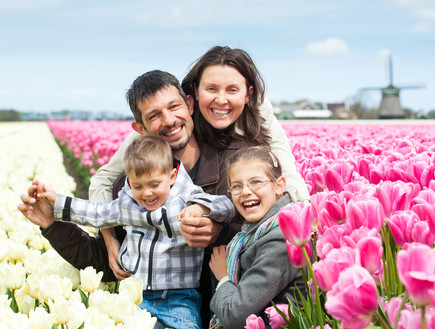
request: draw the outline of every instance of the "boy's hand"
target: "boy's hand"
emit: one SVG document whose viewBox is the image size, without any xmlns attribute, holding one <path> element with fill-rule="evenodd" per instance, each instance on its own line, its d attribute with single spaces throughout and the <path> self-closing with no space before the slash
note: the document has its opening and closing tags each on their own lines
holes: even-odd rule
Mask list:
<svg viewBox="0 0 435 329">
<path fill-rule="evenodd" d="M 211 255 L 211 259 L 209 263 L 209 265 L 213 273 L 218 281 L 219 281 L 224 277 L 227 275 L 226 253 L 226 246 L 222 245 L 217 247 L 213 248 L 213 254 Z"/>
<path fill-rule="evenodd" d="M 179 220 L 183 218 L 202 217 L 210 213 L 210 210 L 206 207 L 200 204 L 193 204 L 183 209 L 178 216 Z"/>
<path fill-rule="evenodd" d="M 33 223 L 39 226 L 44 229 L 50 226 L 54 221 L 53 207 L 54 203 L 56 196 L 55 192 L 47 187 L 43 184 L 41 184 L 35 179 L 30 186 L 27 191 L 28 195 L 24 194 L 20 197 L 23 204 L 18 204 L 17 207 L 20 212 Z M 49 201 L 53 200 L 54 195 L 54 201 Z"/>
</svg>

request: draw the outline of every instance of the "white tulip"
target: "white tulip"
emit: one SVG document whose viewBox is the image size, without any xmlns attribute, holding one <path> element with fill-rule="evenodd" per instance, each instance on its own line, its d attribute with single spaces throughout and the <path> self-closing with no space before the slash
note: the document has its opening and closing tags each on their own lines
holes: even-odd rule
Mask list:
<svg viewBox="0 0 435 329">
<path fill-rule="evenodd" d="M 90 292 L 89 301 L 89 307 L 93 306 L 97 308 L 101 314 L 106 314 L 110 315 L 111 311 L 110 294 L 108 291 L 96 290 L 91 293 Z"/>
<path fill-rule="evenodd" d="M 30 310 L 35 308 L 35 299 L 31 297 L 31 296 L 27 294 L 27 285 L 25 284 L 19 289 L 15 290 L 14 294 L 18 307 L 19 311 L 24 314 L 29 314 Z"/>
<path fill-rule="evenodd" d="M 111 297 L 111 304 L 112 308 L 111 315 L 112 313 L 112 318 L 116 323 L 123 322 L 128 317 L 133 314 L 134 309 L 138 307 L 137 306 L 131 302 L 130 297 L 125 293 L 120 293 L 118 294 L 113 294 L 109 297 Z"/>
<path fill-rule="evenodd" d="M 53 300 L 55 296 L 60 295 L 67 299 L 71 296 L 72 286 L 72 282 L 69 278 L 65 278 L 61 279 L 58 275 L 49 275 L 47 276 L 41 277 L 39 284 L 39 293 L 38 298 L 42 301 L 48 301 L 49 299 Z"/>
<path fill-rule="evenodd" d="M 153 329 L 157 321 L 157 317 L 152 317 L 150 313 L 146 310 L 136 309 L 133 314 L 125 319 L 124 324 L 126 329 L 133 329 L 137 328 L 146 329 Z"/>
<path fill-rule="evenodd" d="M 83 291 L 88 292 L 92 292 L 97 289 L 99 288 L 102 276 L 103 276 L 103 272 L 101 271 L 97 273 L 95 269 L 94 268 L 89 266 L 83 270 L 80 270 L 80 275 L 81 287 Z"/>
<path fill-rule="evenodd" d="M 67 262 L 65 261 L 61 263 L 60 262 L 58 269 L 58 275 L 61 277 L 65 277 L 69 278 L 72 282 L 72 290 L 75 290 L 79 287 L 80 283 L 80 271 Z"/>
<path fill-rule="evenodd" d="M 130 276 L 120 282 L 119 291 L 120 293 L 123 292 L 127 293 L 130 297 L 132 303 L 138 305 L 142 303 L 143 299 L 143 280 L 140 279 L 133 276 Z"/>
<path fill-rule="evenodd" d="M 24 283 L 26 273 L 24 268 L 21 263 L 13 264 L 8 263 L 4 264 L 0 264 L 0 276 L 4 281 L 6 288 L 15 290 L 21 288 Z"/>
<path fill-rule="evenodd" d="M 29 311 L 29 319 L 32 325 L 32 329 L 51 329 L 52 325 L 55 324 L 56 315 L 47 313 L 45 309 L 42 307 L 38 307 L 34 310 Z"/>
<path fill-rule="evenodd" d="M 55 314 L 56 314 L 56 321 L 55 319 L 56 324 L 64 324 L 70 321 L 71 319 L 71 308 L 67 300 L 62 296 L 58 295 L 59 296 L 55 296 L 53 300 L 48 300 L 49 310 L 50 308 L 50 313 Z"/>
</svg>

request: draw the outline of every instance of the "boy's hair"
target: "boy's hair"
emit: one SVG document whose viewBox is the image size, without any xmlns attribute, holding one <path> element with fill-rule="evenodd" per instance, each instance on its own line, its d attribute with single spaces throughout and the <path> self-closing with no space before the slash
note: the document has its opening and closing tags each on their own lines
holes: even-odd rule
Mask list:
<svg viewBox="0 0 435 329">
<path fill-rule="evenodd" d="M 173 156 L 172 151 L 169 145 L 165 140 L 158 136 L 140 135 L 130 144 L 126 150 L 124 158 L 124 166 L 127 176 L 133 169 L 133 172 L 138 178 L 144 174 L 151 174 L 153 171 L 158 170 L 162 173 L 169 173 L 173 168 Z"/>
<path fill-rule="evenodd" d="M 225 149 L 229 144 L 235 140 L 249 140 L 258 145 L 269 145 L 270 139 L 269 132 L 262 124 L 264 120 L 260 113 L 259 107 L 263 103 L 264 99 L 265 84 L 261 75 L 249 54 L 245 51 L 241 49 L 233 49 L 229 47 L 215 46 L 209 50 L 195 62 L 193 66 L 185 77 L 182 82 L 182 87 L 186 94 L 194 96 L 196 87 L 198 88 L 203 72 L 207 67 L 215 65 L 230 66 L 234 68 L 245 78 L 247 91 L 249 94 L 249 87 L 253 86 L 253 91 L 239 118 L 231 125 L 227 129 L 225 134 L 219 134 L 219 138 L 215 138 L 216 131 L 205 119 L 200 112 L 198 102 L 194 101 L 194 111 L 193 115 L 195 131 L 198 138 L 206 142 L 219 149 Z M 243 136 L 236 131 L 239 129 L 243 131 Z"/>
<path fill-rule="evenodd" d="M 143 124 L 141 112 L 138 107 L 138 103 L 146 101 L 146 100 L 157 92 L 161 90 L 172 86 L 176 88 L 186 103 L 187 105 L 187 99 L 178 79 L 170 73 L 158 70 L 154 70 L 145 73 L 135 79 L 129 90 L 126 93 L 126 97 L 131 110 L 137 123 Z"/>
<path fill-rule="evenodd" d="M 252 147 L 243 148 L 234 153 L 228 160 L 227 164 L 227 175 L 228 185 L 230 184 L 229 177 L 229 171 L 233 165 L 240 161 L 258 161 L 263 163 L 265 172 L 268 177 L 274 181 L 276 181 L 282 174 L 282 169 L 279 161 L 276 157 L 271 151 L 269 147 L 256 146 Z"/>
</svg>

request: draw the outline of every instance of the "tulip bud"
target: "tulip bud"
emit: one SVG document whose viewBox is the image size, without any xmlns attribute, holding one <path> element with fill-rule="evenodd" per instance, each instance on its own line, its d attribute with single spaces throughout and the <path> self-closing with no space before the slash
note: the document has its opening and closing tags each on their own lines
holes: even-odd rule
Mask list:
<svg viewBox="0 0 435 329">
<path fill-rule="evenodd" d="M 97 289 L 98 289 L 103 275 L 103 272 L 101 271 L 97 273 L 95 269 L 89 266 L 84 269 L 85 270 L 80 270 L 80 275 L 81 287 L 83 291 L 88 292 L 92 292 Z"/>
</svg>

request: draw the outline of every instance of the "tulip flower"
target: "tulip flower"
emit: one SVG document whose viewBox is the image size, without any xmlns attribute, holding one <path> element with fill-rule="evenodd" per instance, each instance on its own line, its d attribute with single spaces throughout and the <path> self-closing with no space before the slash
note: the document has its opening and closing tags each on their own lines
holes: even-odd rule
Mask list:
<svg viewBox="0 0 435 329">
<path fill-rule="evenodd" d="M 298 246 L 295 246 L 287 241 L 286 240 L 286 244 L 290 262 L 294 267 L 298 268 L 302 268 L 306 266 L 307 264 L 305 257 L 302 250 L 302 247 Z M 311 258 L 311 247 L 310 243 L 304 244 L 309 258 Z"/>
<path fill-rule="evenodd" d="M 317 262 L 312 265 L 314 274 L 318 285 L 323 291 L 327 291 L 331 290 L 334 285 L 337 281 L 341 272 L 347 268 L 352 266 L 356 264 L 356 251 L 350 247 L 344 246 L 342 248 L 336 249 L 331 250 L 324 259 Z"/>
<path fill-rule="evenodd" d="M 398 246 L 402 248 L 405 243 L 419 242 L 427 245 L 432 246 L 435 241 L 435 233 L 430 228 L 428 222 L 421 220 L 417 214 L 414 211 L 407 210 L 394 213 L 391 218 L 386 220 L 392 234 L 393 238 Z M 420 211 L 426 205 L 419 205 L 415 207 Z"/>
<path fill-rule="evenodd" d="M 337 319 L 341 320 L 341 327 L 351 329 L 362 329 L 371 323 L 372 316 L 378 306 L 378 300 L 376 284 L 369 272 L 365 269 L 357 265 L 353 265 L 340 273 L 338 280 L 331 290 L 327 292 L 327 299 L 325 305 L 327 312 Z"/>
<path fill-rule="evenodd" d="M 98 288 L 100 284 L 103 274 L 103 272 L 101 271 L 97 273 L 95 269 L 91 267 L 87 267 L 83 270 L 80 270 L 80 275 L 81 287 L 83 291 L 88 292 L 92 292 Z"/>
<path fill-rule="evenodd" d="M 378 199 L 374 197 L 357 196 L 349 201 L 346 206 L 347 219 L 352 228 L 356 229 L 362 226 L 369 228 L 376 228 L 379 232 L 383 226 L 383 222 L 384 216 L 383 209 Z"/>
<path fill-rule="evenodd" d="M 330 192 L 322 202 L 323 208 L 318 213 L 318 228 L 320 233 L 324 233 L 325 230 L 330 227 L 337 224 L 342 224 L 346 218 L 345 205 L 347 201 L 345 192 L 338 194 L 334 192 Z"/>
<path fill-rule="evenodd" d="M 335 225 L 327 229 L 323 234 L 318 240 L 316 245 L 316 249 L 317 255 L 320 259 L 324 259 L 326 256 L 332 249 L 339 248 L 345 244 L 344 237 L 350 235 L 352 231 L 351 225 L 345 223 L 341 225 Z"/>
<path fill-rule="evenodd" d="M 143 281 L 133 276 L 131 276 L 121 281 L 119 287 L 119 293 L 123 293 L 123 292 L 127 293 L 131 300 L 133 304 L 134 304 L 138 305 L 142 303 L 143 297 Z"/>
<path fill-rule="evenodd" d="M 325 170 L 324 177 L 325 185 L 329 190 L 334 191 L 338 193 L 344 190 L 344 185 L 350 182 L 352 178 L 355 168 L 347 161 L 341 160 L 343 161 L 338 161 L 331 166 Z"/>
<path fill-rule="evenodd" d="M 273 306 L 266 308 L 265 313 L 267 314 L 271 328 L 272 329 L 281 329 L 281 326 L 286 326 L 286 322 L 283 318 L 277 311 L 274 306 Z M 289 317 L 288 313 L 289 305 L 287 304 L 276 304 L 276 306 L 279 310 L 285 314 L 287 321 L 289 321 Z"/>
<path fill-rule="evenodd" d="M 400 280 L 404 285 L 411 301 L 417 306 L 428 305 L 435 302 L 435 250 L 423 244 L 417 243 L 413 243 L 409 244 L 405 244 L 402 250 L 397 253 L 397 269 Z"/>
<path fill-rule="evenodd" d="M 262 318 L 254 314 L 251 314 L 246 320 L 246 324 L 244 328 L 247 329 L 265 329 L 265 324 Z"/>
<path fill-rule="evenodd" d="M 309 242 L 311 238 L 312 217 L 311 213 L 310 206 L 299 203 L 296 203 L 281 209 L 278 215 L 278 219 L 279 225 L 286 239 L 292 244 L 296 246 L 302 246 Z"/>
<path fill-rule="evenodd" d="M 400 210 L 408 209 L 411 200 L 417 195 L 420 190 L 420 186 L 410 183 L 404 183 L 400 181 L 394 182 L 387 181 L 383 182 L 376 186 L 376 193 L 375 195 L 379 200 L 383 208 L 385 217 L 389 218 L 393 212 Z"/>
</svg>

